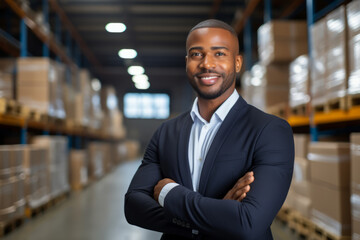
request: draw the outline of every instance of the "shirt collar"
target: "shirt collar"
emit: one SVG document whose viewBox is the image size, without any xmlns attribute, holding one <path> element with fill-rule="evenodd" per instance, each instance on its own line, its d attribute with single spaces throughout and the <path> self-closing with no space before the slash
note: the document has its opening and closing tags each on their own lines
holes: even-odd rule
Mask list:
<svg viewBox="0 0 360 240">
<path fill-rule="evenodd" d="M 223 121 L 231 109 L 235 104 L 239 97 L 239 95 L 237 91 L 235 89 L 234 91 L 230 97 L 226 99 L 226 101 L 221 104 L 214 114 L 215 115 L 222 121 Z M 197 97 L 194 101 L 190 115 L 193 121 L 195 120 L 195 116 L 203 122 L 206 123 L 206 119 L 205 121 L 201 116 L 199 112 L 198 105 L 198 99 Z"/>
</svg>

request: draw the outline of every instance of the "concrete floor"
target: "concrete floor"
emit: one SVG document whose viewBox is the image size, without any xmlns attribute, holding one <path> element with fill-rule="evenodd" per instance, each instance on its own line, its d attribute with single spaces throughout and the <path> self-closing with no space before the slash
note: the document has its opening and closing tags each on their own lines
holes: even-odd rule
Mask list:
<svg viewBox="0 0 360 240">
<path fill-rule="evenodd" d="M 124 202 L 124 195 L 133 175 L 141 161 L 134 161 L 122 164 L 114 171 L 99 181 L 86 188 L 84 191 L 72 193 L 70 198 L 62 203 L 31 220 L 27 220 L 23 225 L 2 239 L 7 240 L 107 240 L 156 240 L 160 239 L 161 234 L 156 232 L 145 230 L 128 224 L 125 219 L 123 210 Z M 274 238 L 276 240 L 296 240 L 297 238 L 285 227 L 281 224 L 275 221 L 272 227 Z"/>
</svg>

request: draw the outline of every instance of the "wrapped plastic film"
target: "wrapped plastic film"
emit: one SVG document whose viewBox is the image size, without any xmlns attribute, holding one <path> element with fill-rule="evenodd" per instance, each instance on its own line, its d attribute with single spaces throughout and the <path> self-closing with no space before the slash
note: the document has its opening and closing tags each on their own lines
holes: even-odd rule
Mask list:
<svg viewBox="0 0 360 240">
<path fill-rule="evenodd" d="M 347 20 L 348 24 L 349 52 L 348 50 L 349 56 L 349 70 L 348 91 L 349 94 L 360 94 L 360 80 L 359 82 L 360 76 L 360 1 L 351 1 L 347 6 Z M 359 238 L 360 240 L 360 235 Z"/>
<path fill-rule="evenodd" d="M 349 224 L 343 224 L 340 222 L 315 209 L 312 209 L 311 211 L 311 215 L 312 215 L 311 219 L 313 222 L 327 231 L 334 234 L 338 236 L 342 236 L 342 232 L 347 231 L 349 231 L 351 227 Z"/>
<path fill-rule="evenodd" d="M 309 60 L 307 55 L 302 55 L 295 59 L 290 65 L 289 69 L 290 73 L 289 80 L 290 87 L 289 98 L 289 103 L 291 107 L 295 107 L 304 104 L 308 103 L 310 101 L 309 90 L 310 79 L 309 68 Z"/>
<path fill-rule="evenodd" d="M 326 16 L 326 30 L 327 42 L 326 65 L 327 72 L 326 81 L 326 96 L 327 100 L 339 98 L 345 96 L 347 92 L 348 69 L 347 58 L 347 48 L 348 44 L 346 32 L 347 23 L 346 25 L 345 6 L 341 6 Z"/>
<path fill-rule="evenodd" d="M 326 76 L 326 51 L 327 45 L 326 28 L 326 24 L 325 19 L 322 19 L 312 25 L 311 30 L 312 37 L 311 40 L 311 47 L 313 56 L 310 64 L 311 68 L 311 83 L 310 87 L 313 105 L 325 104 L 326 100 L 325 94 L 326 92 L 324 86 L 325 86 Z"/>
</svg>

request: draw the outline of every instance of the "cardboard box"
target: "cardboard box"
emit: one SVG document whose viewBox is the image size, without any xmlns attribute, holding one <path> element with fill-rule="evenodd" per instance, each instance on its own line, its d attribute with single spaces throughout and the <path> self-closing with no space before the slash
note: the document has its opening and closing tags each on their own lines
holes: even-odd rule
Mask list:
<svg viewBox="0 0 360 240">
<path fill-rule="evenodd" d="M 360 236 L 360 190 L 358 189 L 352 189 L 351 200 L 352 226 L 352 233 L 353 239 L 358 239 L 356 238 Z"/>
<path fill-rule="evenodd" d="M 299 195 L 304 197 L 309 198 L 311 197 L 311 182 L 309 181 L 305 181 L 299 182 L 293 181 L 292 183 L 292 187 L 295 192 Z"/>
<path fill-rule="evenodd" d="M 0 146 L 0 180 L 6 180 L 10 178 L 11 176 L 11 167 L 12 167 L 11 163 L 10 150 L 8 146 Z"/>
<path fill-rule="evenodd" d="M 16 63 L 15 59 L 9 58 L 3 58 L 5 59 L 0 59 L 0 98 L 14 99 L 14 82 L 13 80 L 15 71 Z"/>
<path fill-rule="evenodd" d="M 358 189 L 360 192 L 360 133 L 352 133 L 350 137 L 351 141 L 351 182 L 352 188 Z"/>
<path fill-rule="evenodd" d="M 39 147 L 31 145 L 26 145 L 24 152 L 24 160 L 25 180 L 25 184 L 24 188 L 26 203 L 27 207 L 31 208 L 35 208 L 42 205 L 46 203 L 50 200 L 50 190 L 49 183 L 50 181 L 48 169 L 48 164 L 47 160 L 48 152 L 46 148 Z"/>
<path fill-rule="evenodd" d="M 350 143 L 334 142 L 312 142 L 309 146 L 309 151 L 308 158 L 310 161 L 310 177 L 312 182 L 314 182 L 331 185 L 336 187 L 348 189 L 350 184 Z"/>
<path fill-rule="evenodd" d="M 88 176 L 87 161 L 87 152 L 84 150 L 71 150 L 70 155 L 70 181 L 72 189 L 77 190 L 78 190 L 87 185 L 88 181 Z"/>
<path fill-rule="evenodd" d="M 298 158 L 302 158 L 306 159 L 308 154 L 308 148 L 310 141 L 310 135 L 308 134 L 294 134 L 294 139 L 295 157 Z"/>
<path fill-rule="evenodd" d="M 338 236 L 349 236 L 351 233 L 351 220 L 350 193 L 350 189 L 341 189 L 331 185 L 319 184 L 311 181 L 311 200 L 312 206 L 311 217 L 312 221 L 325 229 L 330 232 Z"/>
<path fill-rule="evenodd" d="M 62 68 L 60 64 L 53 61 L 48 58 L 35 57 L 31 58 L 19 58 L 17 61 L 17 66 L 18 70 L 16 86 L 17 92 L 17 100 L 24 105 L 43 113 L 48 114 L 53 117 L 64 118 L 65 114 L 62 101 L 61 84 L 65 79 L 62 79 L 63 75 L 61 74 Z"/>
<path fill-rule="evenodd" d="M 296 203 L 297 194 L 291 189 L 290 189 L 288 193 L 284 203 L 283 206 L 286 207 L 290 208 L 295 209 Z"/>
<path fill-rule="evenodd" d="M 305 158 L 295 157 L 294 166 L 293 181 L 298 182 L 304 182 L 310 180 L 310 165 L 309 160 Z"/>
<path fill-rule="evenodd" d="M 307 26 L 305 21 L 282 21 L 276 20 L 263 24 L 258 30 L 258 44 L 259 56 L 260 60 L 264 65 L 268 65 L 272 63 L 281 62 L 289 62 L 299 56 L 308 52 L 307 45 Z"/>
<path fill-rule="evenodd" d="M 101 178 L 104 174 L 105 172 L 104 165 L 106 165 L 105 160 L 106 162 L 105 157 L 106 155 L 103 148 L 102 147 L 102 143 L 98 142 L 92 142 L 88 144 L 89 162 L 88 169 L 88 173 L 89 179 L 94 180 Z"/>
<path fill-rule="evenodd" d="M 311 218 L 311 210 L 312 206 L 311 203 L 311 199 L 310 197 L 306 197 L 299 194 L 296 195 L 295 204 L 295 209 L 303 216 L 309 219 Z"/>
<path fill-rule="evenodd" d="M 48 154 L 46 158 L 47 164 L 47 170 L 49 175 L 50 193 L 50 197 L 54 198 L 68 191 L 69 191 L 69 177 L 68 154 L 67 150 L 68 142 L 66 137 L 62 136 L 35 136 L 32 140 L 33 144 L 36 146 L 47 149 Z"/>
</svg>

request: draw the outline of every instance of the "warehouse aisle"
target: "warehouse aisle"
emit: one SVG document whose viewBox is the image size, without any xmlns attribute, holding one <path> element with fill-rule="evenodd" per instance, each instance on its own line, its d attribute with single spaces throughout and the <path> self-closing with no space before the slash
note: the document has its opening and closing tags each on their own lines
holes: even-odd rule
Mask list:
<svg viewBox="0 0 360 240">
<path fill-rule="evenodd" d="M 159 240 L 162 234 L 145 230 L 128 224 L 124 218 L 123 207 L 124 195 L 133 175 L 140 163 L 139 161 L 133 161 L 122 164 L 114 171 L 106 176 L 98 182 L 93 184 L 83 191 L 72 193 L 71 198 L 33 219 L 28 221 L 18 229 L 4 238 L 4 240 L 100 240 Z M 275 221 L 272 227 L 274 238 L 276 240 L 296 240 L 297 238 L 286 228 L 279 223 Z"/>
<path fill-rule="evenodd" d="M 17 230 L 5 237 L 4 240 L 104 240 L 159 240 L 161 235 L 155 232 L 144 230 L 128 224 L 125 219 L 123 211 L 124 201 L 124 195 L 133 175 L 140 163 L 139 161 L 133 161 L 121 165 L 114 171 L 106 176 L 98 182 L 93 184 L 83 191 L 73 193 L 69 199 L 43 214 L 32 220 L 27 222 Z"/>
</svg>

